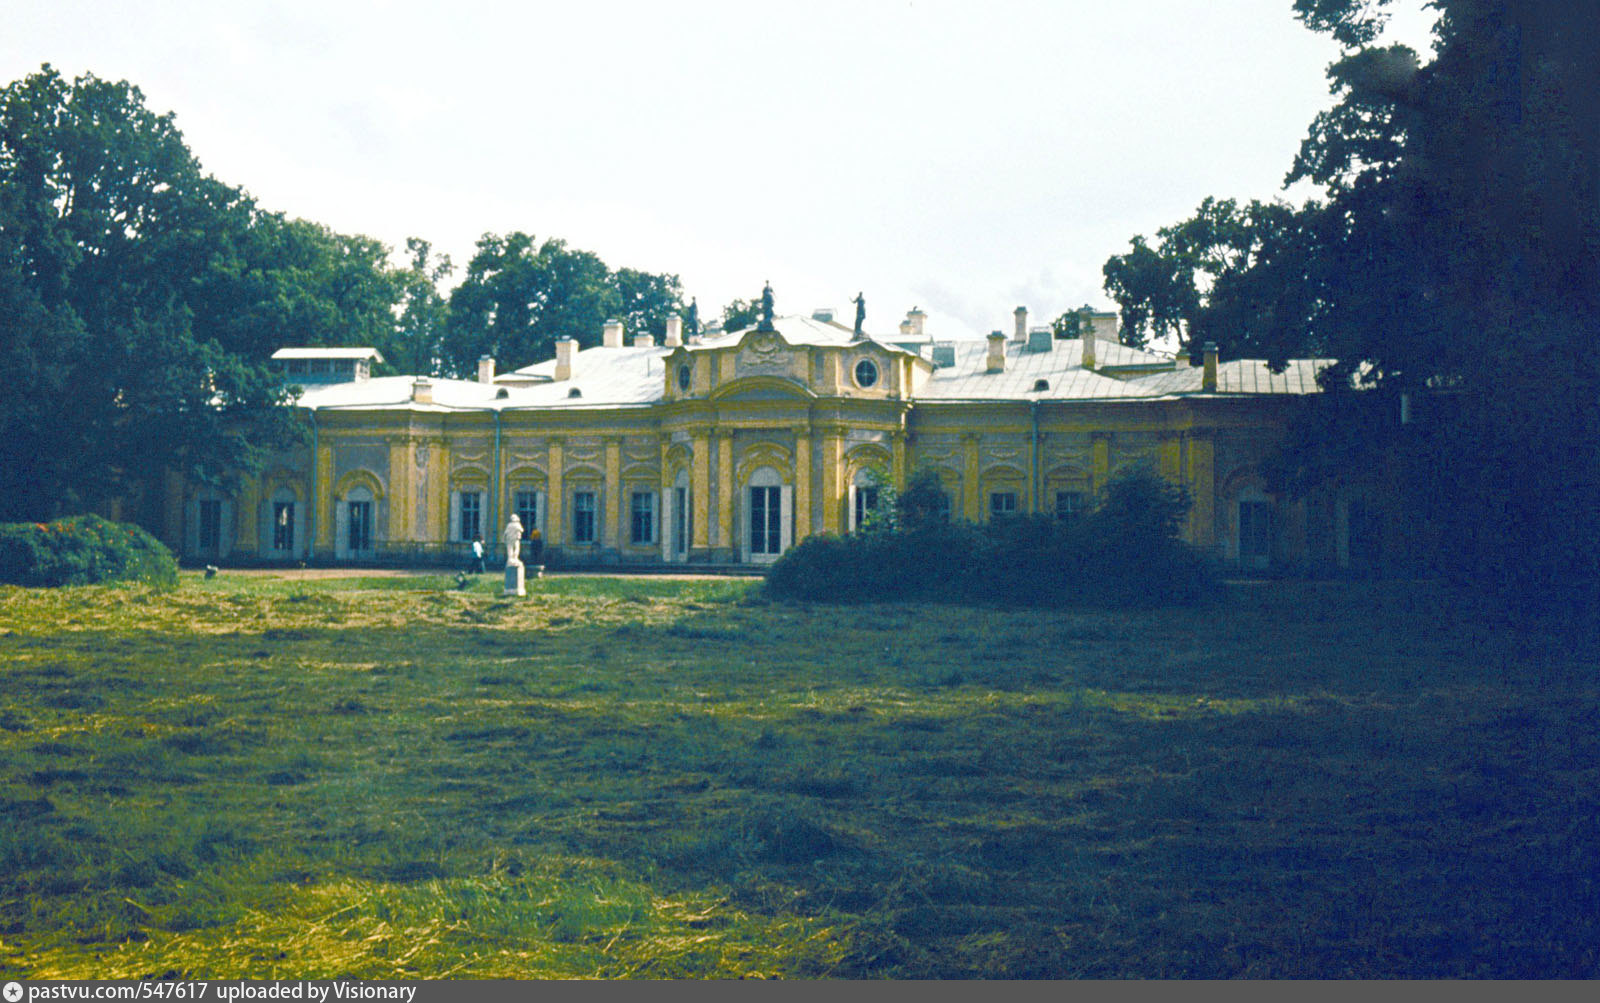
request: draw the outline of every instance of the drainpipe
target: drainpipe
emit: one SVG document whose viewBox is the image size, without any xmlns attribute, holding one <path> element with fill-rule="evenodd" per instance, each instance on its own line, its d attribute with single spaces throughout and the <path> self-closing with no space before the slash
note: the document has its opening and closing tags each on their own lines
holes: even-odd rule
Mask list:
<svg viewBox="0 0 1600 1003">
<path fill-rule="evenodd" d="M 313 447 L 311 460 L 309 530 L 307 542 L 307 564 L 313 563 L 315 558 L 315 544 L 318 522 L 319 502 L 318 493 L 319 489 L 318 478 L 319 456 L 319 432 L 314 409 L 308 409 L 313 431 Z"/>
<path fill-rule="evenodd" d="M 485 536 L 486 542 L 499 543 L 498 536 L 494 535 L 500 524 L 498 513 L 498 505 L 501 493 L 500 487 L 501 469 L 501 411 L 497 408 L 493 410 L 495 422 L 493 465 L 489 519 L 489 531 Z"/>
<path fill-rule="evenodd" d="M 1030 408 L 1032 424 L 1032 479 L 1033 511 L 1035 515 L 1040 514 L 1041 510 L 1040 483 L 1040 443 L 1039 400 L 1030 400 Z"/>
</svg>

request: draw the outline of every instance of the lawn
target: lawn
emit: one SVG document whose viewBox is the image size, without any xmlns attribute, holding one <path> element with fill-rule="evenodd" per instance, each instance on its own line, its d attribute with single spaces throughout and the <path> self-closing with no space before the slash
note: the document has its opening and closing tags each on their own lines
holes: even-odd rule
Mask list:
<svg viewBox="0 0 1600 1003">
<path fill-rule="evenodd" d="M 766 603 L 756 581 L 560 578 L 531 582 L 527 600 L 500 599 L 488 578 L 461 592 L 449 577 L 286 581 L 225 574 L 162 593 L 132 586 L 0 591 L 0 970 L 30 978 L 215 977 L 1600 977 L 1600 684 L 1592 632 L 1511 628 L 1433 585 L 1334 583 L 1236 585 L 1207 607 L 1126 613 Z"/>
</svg>

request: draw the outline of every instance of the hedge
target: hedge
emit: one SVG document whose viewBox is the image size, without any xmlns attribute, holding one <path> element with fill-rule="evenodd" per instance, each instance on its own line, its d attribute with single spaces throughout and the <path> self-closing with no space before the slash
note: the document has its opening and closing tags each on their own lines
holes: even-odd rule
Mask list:
<svg viewBox="0 0 1600 1003">
<path fill-rule="evenodd" d="M 92 514 L 43 523 L 0 524 L 0 583 L 36 587 L 90 584 L 109 581 L 136 580 L 166 587 L 177 583 L 177 563 L 170 550 L 143 529 L 133 525 L 114 522 Z"/>
<path fill-rule="evenodd" d="M 1189 500 L 1181 490 L 1150 474 L 1131 473 L 1113 480 L 1101 495 L 1094 511 L 1073 526 L 1041 516 L 1002 518 L 987 524 L 924 521 L 907 528 L 808 537 L 781 557 L 767 573 L 766 594 L 777 599 L 838 602 L 921 600 L 1031 606 L 1154 606 L 1193 603 L 1214 592 L 1215 564 L 1176 536 Z"/>
</svg>

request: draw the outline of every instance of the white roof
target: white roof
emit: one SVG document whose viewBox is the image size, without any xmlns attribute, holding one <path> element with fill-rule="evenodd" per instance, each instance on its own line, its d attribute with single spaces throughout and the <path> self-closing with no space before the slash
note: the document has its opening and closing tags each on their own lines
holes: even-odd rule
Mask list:
<svg viewBox="0 0 1600 1003">
<path fill-rule="evenodd" d="M 663 398 L 666 359 L 677 347 L 594 347 L 575 352 L 570 380 L 554 381 L 555 360 L 548 360 L 499 376 L 540 381 L 530 384 L 481 383 L 473 380 L 431 379 L 433 403 L 420 405 L 412 400 L 414 377 L 402 376 L 307 387 L 298 404 L 311 409 L 404 410 L 435 412 L 466 410 L 570 409 L 648 405 Z M 1049 351 L 1031 352 L 1022 344 L 1007 342 L 1004 372 L 987 373 L 987 343 L 967 340 L 946 343 L 954 355 L 954 365 L 936 368 L 913 399 L 927 402 L 1000 400 L 1144 400 L 1202 393 L 1203 369 L 1179 363 L 1176 369 L 1119 377 L 1083 368 L 1081 340 L 1052 340 Z M 1237 360 L 1219 365 L 1217 395 L 1316 393 L 1316 373 L 1331 364 L 1330 360 L 1291 360 L 1283 373 L 1272 373 L 1261 360 Z M 854 343 L 851 328 L 806 317 L 780 317 L 774 325 L 785 341 L 794 346 L 845 346 Z M 1100 367 L 1166 366 L 1173 363 L 1164 356 L 1110 342 L 1096 342 L 1096 361 Z M 716 335 L 684 349 L 691 352 L 731 347 L 747 333 L 739 331 Z M 888 341 L 874 338 L 868 340 L 889 352 L 908 352 Z M 1034 389 L 1042 379 L 1046 388 Z"/>
<path fill-rule="evenodd" d="M 1273 373 L 1263 359 L 1241 359 L 1218 364 L 1216 393 L 1235 395 L 1262 394 L 1285 394 L 1298 395 L 1318 392 L 1317 374 L 1334 363 L 1328 359 L 1303 359 L 1289 360 L 1283 373 Z M 1174 371 L 1133 378 L 1130 382 L 1136 382 L 1161 395 L 1202 393 L 1203 367 L 1187 365 L 1182 358 Z"/>
<path fill-rule="evenodd" d="M 370 347 L 297 347 L 279 349 L 272 354 L 271 359 L 372 359 L 380 363 L 385 361 L 377 349 Z"/>
<path fill-rule="evenodd" d="M 1082 367 L 1082 342 L 1076 339 L 1052 340 L 1050 351 L 1029 352 L 1023 344 L 1007 341 L 1004 372 L 987 373 L 987 342 L 954 342 L 955 365 L 937 369 L 916 397 L 926 400 L 999 400 L 1004 399 L 1047 400 L 1159 397 L 1161 391 Z M 1101 341 L 1096 344 L 1097 365 L 1162 365 L 1170 360 L 1144 351 Z M 1049 388 L 1039 391 L 1033 389 L 1042 378 Z"/>
</svg>

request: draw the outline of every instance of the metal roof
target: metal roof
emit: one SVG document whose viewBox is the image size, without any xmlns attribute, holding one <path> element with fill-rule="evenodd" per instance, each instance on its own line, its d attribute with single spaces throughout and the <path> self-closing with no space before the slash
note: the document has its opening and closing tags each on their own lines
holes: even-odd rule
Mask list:
<svg viewBox="0 0 1600 1003">
<path fill-rule="evenodd" d="M 1273 373 L 1263 360 L 1244 359 L 1218 363 L 1216 394 L 1234 395 L 1275 394 L 1301 395 L 1319 392 L 1317 373 L 1333 364 L 1333 359 L 1305 359 L 1289 360 L 1283 373 Z M 1128 382 L 1141 384 L 1159 395 L 1202 393 L 1203 367 L 1186 365 L 1181 359 L 1177 368 L 1172 371 L 1133 378 Z"/>
<path fill-rule="evenodd" d="M 571 379 L 555 382 L 553 358 L 503 375 L 542 380 L 531 385 L 431 379 L 433 403 L 421 404 L 412 400 L 415 377 L 403 376 L 307 387 L 298 403 L 310 409 L 406 410 L 444 412 L 456 410 L 566 409 L 647 405 L 664 397 L 665 359 L 676 347 L 596 347 L 574 352 Z M 946 342 L 954 354 L 954 365 L 935 369 L 913 398 L 922 401 L 1140 400 L 1202 394 L 1203 369 L 1179 363 L 1175 369 L 1145 374 L 1113 374 L 1083 368 L 1081 340 L 1051 340 L 1049 351 L 1028 351 L 1025 345 L 1008 341 L 1005 346 L 1005 370 L 987 373 L 987 343 L 969 340 Z M 1328 360 L 1291 360 L 1283 373 L 1272 373 L 1261 360 L 1236 360 L 1219 365 L 1217 395 L 1306 394 L 1317 392 L 1316 373 L 1332 363 Z M 854 343 L 851 330 L 807 317 L 781 317 L 774 322 L 778 332 L 789 345 L 845 347 Z M 1104 368 L 1172 365 L 1168 358 L 1108 341 L 1096 342 L 1096 362 Z M 738 330 L 683 347 L 690 352 L 732 347 L 747 333 Z M 875 337 L 869 341 L 889 352 L 917 354 Z"/>
<path fill-rule="evenodd" d="M 371 359 L 381 363 L 385 360 L 377 349 L 370 347 L 296 347 L 279 349 L 269 357 L 273 359 Z"/>
</svg>

